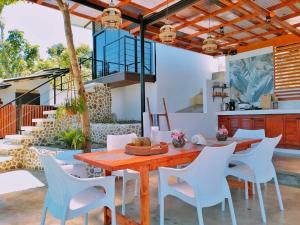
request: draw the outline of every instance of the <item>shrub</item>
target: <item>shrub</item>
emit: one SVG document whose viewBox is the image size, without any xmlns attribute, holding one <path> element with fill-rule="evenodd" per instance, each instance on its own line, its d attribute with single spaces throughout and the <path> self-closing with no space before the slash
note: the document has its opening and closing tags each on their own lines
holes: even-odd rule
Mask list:
<svg viewBox="0 0 300 225">
<path fill-rule="evenodd" d="M 68 129 L 70 130 L 65 130 L 60 133 L 59 135 L 59 139 L 64 142 L 67 146 L 68 148 L 75 149 L 82 149 L 84 142 L 85 144 L 86 138 L 80 129 Z"/>
</svg>

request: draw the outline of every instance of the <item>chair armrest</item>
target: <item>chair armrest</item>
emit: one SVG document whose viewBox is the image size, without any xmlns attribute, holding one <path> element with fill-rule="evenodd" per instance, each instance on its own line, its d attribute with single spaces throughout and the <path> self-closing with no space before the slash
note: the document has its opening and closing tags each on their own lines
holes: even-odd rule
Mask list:
<svg viewBox="0 0 300 225">
<path fill-rule="evenodd" d="M 159 167 L 159 171 L 160 181 L 168 183 L 168 178 L 173 176 L 174 177 L 179 178 L 183 180 L 186 180 L 186 176 L 185 175 L 187 174 L 185 170 L 186 169 L 178 169 L 166 167 Z"/>
<path fill-rule="evenodd" d="M 107 195 L 110 196 L 114 196 L 115 192 L 115 177 L 113 176 L 102 177 L 90 178 L 78 178 L 71 176 L 71 183 L 72 187 L 70 188 L 72 191 L 71 195 L 74 195 L 88 188 L 93 187 L 102 187 L 104 188 Z"/>
</svg>

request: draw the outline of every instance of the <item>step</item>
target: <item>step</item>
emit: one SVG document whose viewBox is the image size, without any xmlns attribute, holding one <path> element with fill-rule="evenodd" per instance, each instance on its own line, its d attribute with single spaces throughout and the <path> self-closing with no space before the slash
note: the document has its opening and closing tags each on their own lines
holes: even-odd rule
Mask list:
<svg viewBox="0 0 300 225">
<path fill-rule="evenodd" d="M 1 158 L 3 156 L 8 156 L 10 151 L 15 150 L 21 150 L 23 147 L 23 145 L 17 144 L 0 144 L 0 154 Z"/>
<path fill-rule="evenodd" d="M 55 115 L 56 114 L 56 110 L 51 110 L 47 111 L 43 111 L 43 115 Z"/>
<path fill-rule="evenodd" d="M 10 156 L 0 156 L 0 163 L 11 160 L 13 158 Z"/>
<path fill-rule="evenodd" d="M 45 129 L 44 127 L 38 126 L 21 126 L 21 131 L 31 132 L 32 131 L 41 131 Z"/>
<path fill-rule="evenodd" d="M 34 138 L 33 136 L 27 135 L 22 135 L 16 134 L 18 135 L 7 135 L 5 136 L 5 140 L 6 140 L 12 144 L 22 144 L 24 141 L 29 140 Z"/>
<path fill-rule="evenodd" d="M 39 123 L 54 122 L 55 122 L 55 119 L 53 118 L 39 118 L 35 119 L 32 119 L 32 122 Z"/>
</svg>

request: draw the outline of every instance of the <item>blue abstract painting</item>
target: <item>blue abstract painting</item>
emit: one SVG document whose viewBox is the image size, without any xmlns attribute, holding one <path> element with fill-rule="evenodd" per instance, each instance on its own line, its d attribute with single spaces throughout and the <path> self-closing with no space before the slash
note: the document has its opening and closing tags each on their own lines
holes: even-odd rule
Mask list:
<svg viewBox="0 0 300 225">
<path fill-rule="evenodd" d="M 273 93 L 273 80 L 274 74 L 273 57 L 272 53 L 268 53 L 270 54 L 265 54 L 243 59 L 230 61 L 229 64 L 229 76 L 231 88 L 231 98 L 239 101 L 240 102 L 246 102 L 258 106 L 260 102 L 260 97 L 265 94 Z"/>
</svg>

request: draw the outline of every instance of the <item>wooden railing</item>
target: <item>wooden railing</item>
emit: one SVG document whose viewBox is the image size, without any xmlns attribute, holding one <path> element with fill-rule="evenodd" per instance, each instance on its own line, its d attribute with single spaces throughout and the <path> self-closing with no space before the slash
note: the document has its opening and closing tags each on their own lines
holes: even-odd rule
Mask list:
<svg viewBox="0 0 300 225">
<path fill-rule="evenodd" d="M 32 122 L 32 119 L 44 118 L 47 116 L 43 115 L 43 113 L 44 111 L 53 110 L 56 108 L 54 106 L 42 105 L 27 105 L 27 104 L 21 106 L 21 116 L 20 114 L 21 122 L 21 126 L 33 126 L 36 124 Z"/>
<path fill-rule="evenodd" d="M 6 134 L 7 135 L 12 134 L 16 134 L 16 106 L 12 104 L 10 104 L 0 109 L 0 138 L 4 138 Z"/>
</svg>

